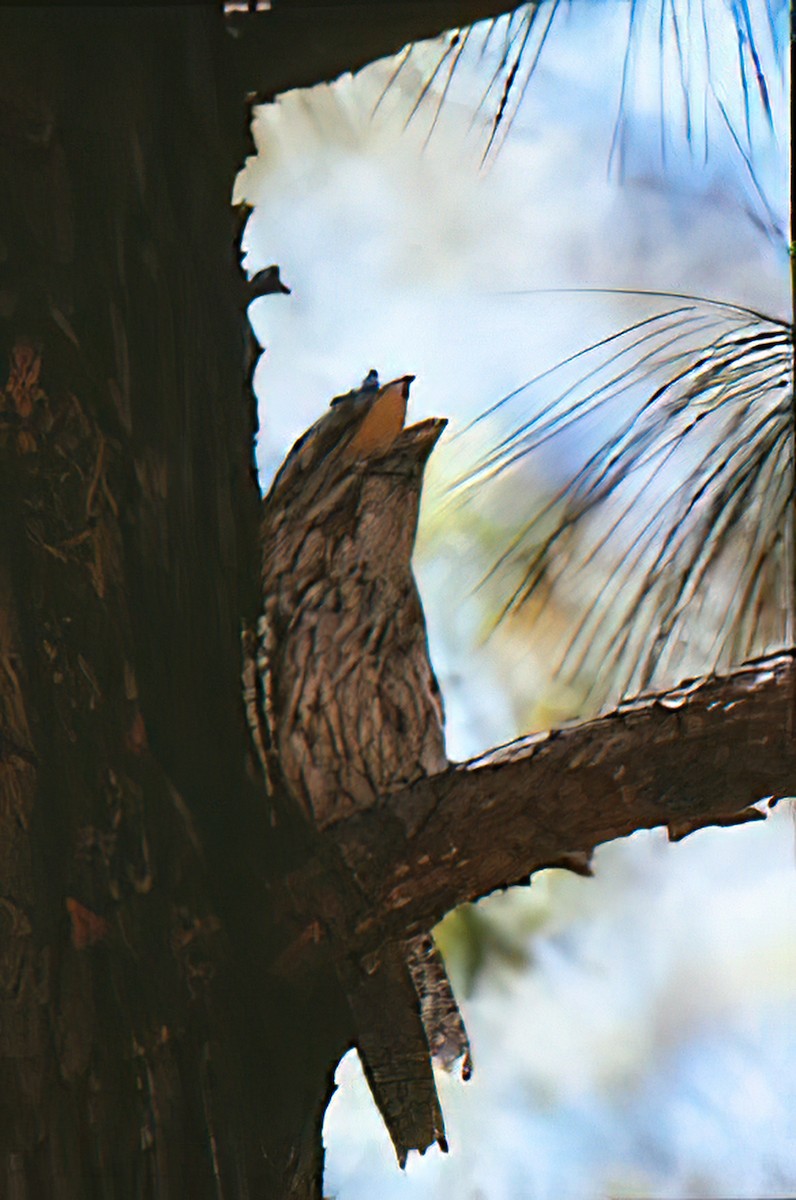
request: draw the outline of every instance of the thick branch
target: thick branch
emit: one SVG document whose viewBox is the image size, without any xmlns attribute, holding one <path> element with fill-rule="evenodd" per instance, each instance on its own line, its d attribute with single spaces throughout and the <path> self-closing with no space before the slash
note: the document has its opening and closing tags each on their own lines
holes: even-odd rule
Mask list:
<svg viewBox="0 0 796 1200">
<path fill-rule="evenodd" d="M 708 825 L 725 826 L 763 817 L 756 804 L 796 793 L 796 744 L 793 737 L 794 651 L 746 663 L 726 677 L 706 677 L 668 692 L 641 697 L 596 720 L 525 738 L 420 782 L 381 807 L 335 826 L 336 847 L 356 880 L 360 903 L 352 905 L 350 892 L 332 924 L 346 925 L 364 945 L 430 928 L 455 906 L 516 882 L 547 866 L 565 866 L 586 874 L 594 847 L 638 830 L 666 825 L 673 840 Z M 299 968 L 318 943 L 319 929 L 313 917 L 324 910 L 321 897 L 329 898 L 330 877 L 327 857 L 325 866 L 316 860 L 286 882 L 302 930 L 282 960 L 288 972 Z"/>
<path fill-rule="evenodd" d="M 703 827 L 733 825 L 764 816 L 753 805 L 796 793 L 796 745 L 793 738 L 794 651 L 747 663 L 724 678 L 706 677 L 665 693 L 643 696 L 598 719 L 528 737 L 421 781 L 383 806 L 341 823 L 333 829 L 338 851 L 357 882 L 354 890 L 325 854 L 286 879 L 290 907 L 299 924 L 295 939 L 282 958 L 282 970 L 301 971 L 323 941 L 317 915 L 325 912 L 325 923 L 344 935 L 345 926 L 365 945 L 430 928 L 455 906 L 519 881 L 546 867 L 563 866 L 588 874 L 591 853 L 598 844 L 665 824 L 673 841 Z M 330 917 L 330 887 L 342 897 Z"/>
<path fill-rule="evenodd" d="M 347 71 L 354 72 L 372 62 L 397 52 L 410 42 L 431 38 L 450 28 L 461 27 L 511 11 L 521 5 L 501 0 L 327 0 L 276 0 L 271 11 L 227 17 L 228 27 L 236 39 L 233 55 L 234 68 L 246 91 L 255 91 L 260 102 L 268 101 L 280 92 L 332 80 Z"/>
<path fill-rule="evenodd" d="M 455 905 L 521 880 L 545 866 L 562 865 L 587 872 L 590 854 L 599 843 L 665 824 L 673 840 L 707 825 L 728 825 L 763 816 L 751 805 L 796 793 L 796 750 L 792 730 L 794 686 L 793 651 L 746 664 L 726 677 L 697 680 L 666 693 L 644 696 L 599 719 L 519 741 L 417 784 L 385 809 L 363 815 L 339 830 L 341 847 L 372 905 L 373 917 L 360 923 L 359 932 L 366 935 L 371 921 L 383 929 L 411 931 L 431 926 Z M 400 829 L 395 813 L 406 813 L 407 828 Z"/>
</svg>

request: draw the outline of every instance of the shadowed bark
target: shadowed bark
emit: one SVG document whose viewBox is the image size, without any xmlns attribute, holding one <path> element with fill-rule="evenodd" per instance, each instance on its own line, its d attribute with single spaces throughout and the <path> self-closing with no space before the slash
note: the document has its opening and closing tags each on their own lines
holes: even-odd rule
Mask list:
<svg viewBox="0 0 796 1200">
<path fill-rule="evenodd" d="M 246 781 L 247 737 L 239 700 L 240 615 L 256 611 L 257 493 L 251 466 L 254 409 L 244 390 L 245 336 L 229 194 L 243 150 L 241 100 L 220 71 L 221 15 L 209 9 L 12 9 L 0 15 L 0 627 L 0 1195 L 18 1197 L 214 1196 L 268 1183 L 261 1132 L 269 1126 L 246 1079 L 267 1074 L 262 1045 L 241 1013 L 260 1003 L 259 956 L 232 950 L 229 938 L 255 944 L 245 912 L 257 885 L 233 886 L 252 874 L 258 791 Z M 221 839 L 231 805 L 238 817 Z M 266 1060 L 280 1088 L 279 1061 Z"/>
<path fill-rule="evenodd" d="M 450 28 L 461 27 L 507 13 L 522 5 L 499 0 L 327 0 L 274 0 L 271 10 L 244 14 L 228 13 L 227 24 L 236 43 L 233 69 L 258 102 L 270 100 L 279 92 L 333 80 L 343 73 L 354 72 L 378 59 L 398 53 L 408 43 L 432 38 Z"/>
</svg>

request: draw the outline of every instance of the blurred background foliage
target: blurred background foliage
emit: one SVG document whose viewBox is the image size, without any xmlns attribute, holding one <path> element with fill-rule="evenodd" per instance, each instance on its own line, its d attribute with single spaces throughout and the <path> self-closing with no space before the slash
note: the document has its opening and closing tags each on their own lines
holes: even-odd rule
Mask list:
<svg viewBox="0 0 796 1200">
<path fill-rule="evenodd" d="M 256 373 L 262 424 L 258 453 L 264 487 L 290 444 L 328 403 L 376 366 L 384 379 L 413 371 L 413 415 L 449 415 L 450 430 L 431 462 L 415 559 L 435 663 L 447 702 L 449 755 L 464 759 L 521 734 L 599 712 L 635 688 L 668 684 L 792 640 L 788 614 L 792 503 L 786 9 L 782 4 L 742 0 L 549 1 L 447 36 L 310 93 L 292 93 L 255 113 L 256 156 L 248 161 L 235 190 L 253 206 L 244 241 L 250 273 L 277 261 L 294 294 L 256 302 L 249 311 L 264 353 Z M 475 1079 L 439 1078 L 452 1154 L 414 1157 L 401 1175 L 353 1054 L 343 1061 L 326 1123 L 327 1193 L 348 1200 L 377 1196 L 520 1200 L 605 1197 L 784 1197 L 796 1193 L 796 879 L 792 823 L 781 805 L 765 824 L 700 833 L 675 846 L 659 830 L 599 848 L 593 880 L 556 870 L 451 914 L 437 931 L 472 1036 Z"/>
</svg>

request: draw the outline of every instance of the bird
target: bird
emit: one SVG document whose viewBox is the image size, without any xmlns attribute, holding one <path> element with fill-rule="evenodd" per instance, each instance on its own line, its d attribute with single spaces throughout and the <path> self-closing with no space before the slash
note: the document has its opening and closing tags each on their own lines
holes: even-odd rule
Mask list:
<svg viewBox="0 0 796 1200">
<path fill-rule="evenodd" d="M 261 530 L 263 609 L 258 628 L 257 667 L 268 755 L 292 803 L 322 838 L 333 838 L 336 824 L 374 807 L 393 804 L 407 786 L 447 768 L 442 695 L 430 660 L 424 613 L 411 565 L 425 465 L 447 422 L 436 417 L 406 426 L 411 374 L 381 385 L 373 368 L 359 387 L 334 398 L 325 414 L 291 447 L 264 500 Z M 432 1054 L 448 1068 L 458 1059 L 465 1077 L 470 1073 L 469 1043 L 442 961 L 429 933 L 400 942 L 386 942 L 368 962 L 352 965 L 345 955 L 339 972 L 356 1028 L 356 1040 L 364 1071 L 403 1167 L 409 1149 L 423 1150 L 435 1142 L 446 1149 L 444 1126 L 431 1067 Z"/>
</svg>

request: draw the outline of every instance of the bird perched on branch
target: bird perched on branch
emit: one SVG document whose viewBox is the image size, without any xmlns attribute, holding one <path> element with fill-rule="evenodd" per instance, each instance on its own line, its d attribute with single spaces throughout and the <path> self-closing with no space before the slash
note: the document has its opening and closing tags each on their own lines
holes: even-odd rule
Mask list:
<svg viewBox="0 0 796 1200">
<path fill-rule="evenodd" d="M 433 418 L 407 427 L 405 421 L 411 375 L 381 386 L 373 370 L 358 389 L 333 399 L 327 413 L 293 446 L 264 501 L 262 531 L 264 610 L 259 629 L 258 668 L 265 728 L 262 739 L 264 764 L 273 763 L 290 797 L 316 829 L 332 838 L 335 823 L 378 805 L 390 805 L 391 797 L 422 777 L 446 768 L 442 697 L 429 659 L 425 621 L 411 565 L 425 464 L 447 422 Z M 441 960 L 429 936 L 383 945 L 375 959 L 352 966 L 347 956 L 337 969 L 354 1018 L 358 1046 L 365 1072 L 402 1164 L 410 1148 L 423 1150 L 435 1140 L 444 1146 L 444 1131 L 430 1063 L 432 1053 L 448 1064 L 462 1056 L 469 1071 L 467 1038 Z"/>
</svg>

